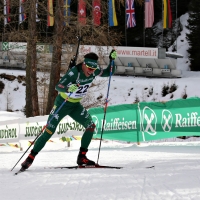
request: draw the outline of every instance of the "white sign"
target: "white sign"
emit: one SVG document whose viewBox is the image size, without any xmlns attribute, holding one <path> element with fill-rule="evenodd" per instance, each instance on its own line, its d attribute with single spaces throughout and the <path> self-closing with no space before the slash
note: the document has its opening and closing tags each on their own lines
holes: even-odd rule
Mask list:
<svg viewBox="0 0 200 200">
<path fill-rule="evenodd" d="M 117 52 L 118 57 L 129 57 L 146 58 L 158 58 L 158 48 L 154 48 L 138 47 L 131 47 L 117 46 L 113 47 L 109 46 L 100 46 L 84 45 L 80 45 L 79 53 L 80 55 L 84 55 L 88 53 L 93 52 L 99 55 L 106 56 L 108 56 L 112 49 L 115 49 Z"/>
</svg>

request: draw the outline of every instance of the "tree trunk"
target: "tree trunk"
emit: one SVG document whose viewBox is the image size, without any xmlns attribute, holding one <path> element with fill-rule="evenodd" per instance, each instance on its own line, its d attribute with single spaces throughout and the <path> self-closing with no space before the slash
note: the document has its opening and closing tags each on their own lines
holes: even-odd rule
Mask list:
<svg viewBox="0 0 200 200">
<path fill-rule="evenodd" d="M 64 5 L 63 0 L 57 0 L 56 2 L 56 6 L 54 30 L 54 31 L 53 52 L 51 68 L 50 80 L 49 89 L 48 100 L 46 113 L 50 113 L 54 103 L 54 101 L 58 93 L 57 92 L 55 89 L 55 87 L 58 82 L 60 78 L 61 60 L 62 50 L 63 32 L 63 25 L 64 21 L 63 12 L 63 7 Z"/>
<path fill-rule="evenodd" d="M 28 33 L 27 48 L 26 75 L 27 79 L 26 94 L 26 116 L 29 117 L 34 116 L 38 116 L 39 114 L 38 96 L 37 85 L 37 77 L 36 73 L 37 73 L 36 61 L 37 57 L 36 48 L 37 41 L 36 34 L 36 0 L 31 0 L 33 1 L 29 1 L 29 5 L 28 28 Z"/>
</svg>

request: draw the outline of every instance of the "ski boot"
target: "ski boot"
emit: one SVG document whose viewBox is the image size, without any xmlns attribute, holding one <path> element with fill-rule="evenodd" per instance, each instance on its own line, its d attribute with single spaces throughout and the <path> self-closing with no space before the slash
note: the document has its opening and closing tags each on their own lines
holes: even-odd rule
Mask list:
<svg viewBox="0 0 200 200">
<path fill-rule="evenodd" d="M 95 162 L 91 160 L 89 160 L 86 156 L 86 154 L 88 150 L 83 148 L 80 148 L 80 149 L 77 159 L 77 164 L 82 166 L 83 165 L 95 165 Z"/>
<path fill-rule="evenodd" d="M 35 157 L 38 153 L 33 152 L 33 150 L 31 150 L 31 152 L 23 163 L 21 164 L 22 168 L 20 168 L 24 171 L 30 167 L 33 162 Z"/>
</svg>

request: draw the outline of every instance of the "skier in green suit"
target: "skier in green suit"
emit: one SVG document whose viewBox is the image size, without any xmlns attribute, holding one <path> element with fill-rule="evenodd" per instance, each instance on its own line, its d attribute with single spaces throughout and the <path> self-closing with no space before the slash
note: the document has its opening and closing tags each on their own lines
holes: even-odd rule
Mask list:
<svg viewBox="0 0 200 200">
<path fill-rule="evenodd" d="M 51 119 L 50 123 L 48 123 L 46 128 L 40 137 L 36 141 L 30 153 L 26 159 L 21 165 L 24 170 L 29 168 L 33 162 L 35 157 L 42 149 L 54 133 L 59 122 L 67 115 L 68 115 L 80 124 L 85 128 L 81 141 L 81 145 L 77 160 L 77 165 L 95 165 L 95 161 L 89 160 L 86 156 L 88 149 L 88 147 L 92 139 L 93 133 L 95 129 L 95 125 L 90 115 L 86 109 L 80 104 L 80 100 L 87 94 L 88 89 L 96 76 L 106 77 L 110 76 L 110 69 L 111 65 L 110 63 L 106 69 L 99 68 L 97 64 L 98 57 L 95 53 L 91 52 L 84 56 L 84 61 L 70 69 L 61 79 L 56 86 L 56 90 L 60 93 L 56 97 L 53 108 L 49 116 L 48 121 Z M 110 60 L 114 60 L 117 56 L 116 50 L 112 50 L 109 56 Z M 57 110 L 66 99 L 68 100 L 63 104 L 61 109 L 57 113 Z M 112 73 L 116 72 L 114 65 Z"/>
</svg>

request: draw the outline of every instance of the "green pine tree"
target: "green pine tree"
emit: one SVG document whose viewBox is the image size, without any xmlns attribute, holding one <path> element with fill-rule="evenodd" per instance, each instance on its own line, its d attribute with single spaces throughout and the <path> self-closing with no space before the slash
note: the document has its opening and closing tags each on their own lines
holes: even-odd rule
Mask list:
<svg viewBox="0 0 200 200">
<path fill-rule="evenodd" d="M 190 63 L 191 63 L 190 67 L 191 71 L 200 71 L 200 60 L 199 56 L 200 48 L 200 36 L 199 38 L 200 32 L 200 11 L 199 0 L 192 0 L 189 7 L 189 13 L 188 24 L 186 27 L 188 28 L 190 32 L 187 34 L 186 35 L 186 39 L 187 39 L 190 46 L 188 49 Z"/>
</svg>

